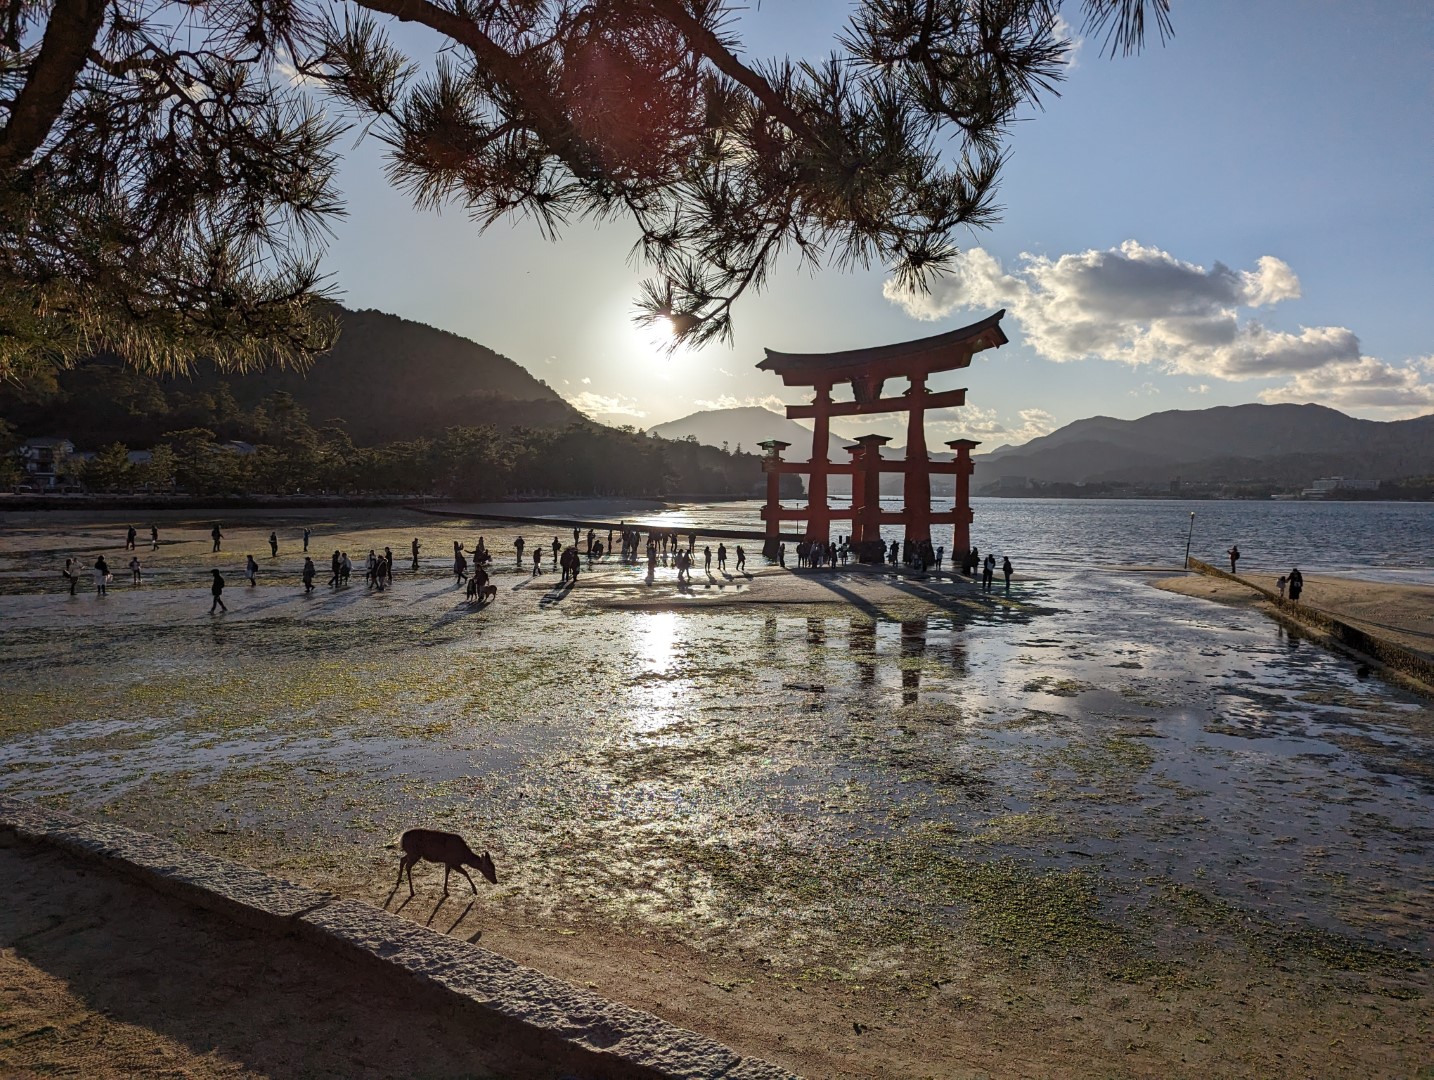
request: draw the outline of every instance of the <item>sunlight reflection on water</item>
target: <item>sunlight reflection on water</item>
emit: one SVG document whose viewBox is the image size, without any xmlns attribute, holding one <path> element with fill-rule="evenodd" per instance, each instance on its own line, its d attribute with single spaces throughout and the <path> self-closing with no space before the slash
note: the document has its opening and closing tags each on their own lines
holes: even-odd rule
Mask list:
<svg viewBox="0 0 1434 1080">
<path fill-rule="evenodd" d="M 628 728 L 634 734 L 649 734 L 663 730 L 679 719 L 679 709 L 686 694 L 686 682 L 680 679 L 676 661 L 677 647 L 680 631 L 677 612 L 649 612 L 647 617 L 630 623 L 630 638 L 638 667 L 627 695 Z"/>
<path fill-rule="evenodd" d="M 1434 553 L 1427 539 L 1434 534 L 1434 502 L 1316 502 L 1237 500 L 1108 500 L 996 498 L 973 498 L 972 539 L 982 551 L 1009 553 L 1018 566 L 1074 568 L 1107 564 L 1176 566 L 1183 561 L 1190 511 L 1196 512 L 1192 551 L 1197 557 L 1218 561 L 1231 543 L 1238 543 L 1249 568 L 1297 565 L 1307 572 L 1360 571 L 1361 576 L 1408 582 L 1431 581 Z M 633 517 L 645 527 L 761 529 L 760 501 L 681 505 Z M 951 535 L 947 526 L 935 528 L 932 542 L 950 547 Z M 883 510 L 901 510 L 902 498 L 883 496 Z M 932 498 L 933 510 L 949 510 L 953 502 L 948 496 Z M 900 526 L 887 525 L 881 530 L 887 541 L 900 538 Z M 843 521 L 832 527 L 837 535 L 847 531 Z M 788 500 L 783 505 L 796 508 L 804 503 Z"/>
</svg>

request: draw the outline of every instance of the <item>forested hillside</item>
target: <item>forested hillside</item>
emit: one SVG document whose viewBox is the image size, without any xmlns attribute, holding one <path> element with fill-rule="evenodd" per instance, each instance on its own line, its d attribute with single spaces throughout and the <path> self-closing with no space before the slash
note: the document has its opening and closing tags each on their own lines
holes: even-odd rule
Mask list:
<svg viewBox="0 0 1434 1080">
<path fill-rule="evenodd" d="M 305 371 L 265 370 L 241 376 L 221 376 L 206 364 L 185 377 L 163 380 L 139 374 L 104 356 L 25 385 L 0 387 L 0 414 L 26 436 L 59 435 L 87 448 L 118 440 L 133 446 L 147 446 L 167 431 L 193 426 L 211 427 L 223 438 L 253 439 L 263 433 L 244 427 L 244 417 L 275 393 L 287 394 L 320 426 L 339 420 L 357 445 L 372 445 L 438 431 L 453 425 L 488 423 L 500 426 L 560 427 L 582 417 L 553 390 L 510 359 L 456 335 L 381 312 L 337 310 L 342 330 L 336 347 Z"/>
<path fill-rule="evenodd" d="M 240 376 L 222 376 L 203 366 L 185 378 L 162 380 L 139 374 L 104 356 L 19 384 L 0 387 L 0 465 L 8 484 L 22 480 L 12 450 L 28 437 L 56 436 L 71 440 L 78 452 L 65 468 L 65 478 L 97 491 L 181 489 L 194 494 L 311 492 L 437 494 L 474 500 L 530 493 L 651 494 L 667 493 L 751 494 L 764 486 L 758 457 L 596 425 L 515 362 L 466 339 L 381 312 L 339 310 L 343 331 L 337 347 L 305 372 L 268 370 Z M 132 462 L 130 451 L 148 451 L 148 461 Z"/>
</svg>

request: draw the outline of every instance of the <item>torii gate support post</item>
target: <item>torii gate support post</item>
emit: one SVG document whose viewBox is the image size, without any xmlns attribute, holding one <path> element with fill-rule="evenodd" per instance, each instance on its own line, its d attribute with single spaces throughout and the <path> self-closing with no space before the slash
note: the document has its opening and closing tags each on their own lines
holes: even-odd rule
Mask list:
<svg viewBox="0 0 1434 1080">
<path fill-rule="evenodd" d="M 853 469 L 851 477 L 851 516 L 848 543 L 854 551 L 858 551 L 860 542 L 863 538 L 866 497 L 864 479 L 864 462 L 865 448 L 859 440 L 856 444 L 846 448 L 851 457 Z"/>
<path fill-rule="evenodd" d="M 774 560 L 778 558 L 781 526 L 780 509 L 780 492 L 782 453 L 790 444 L 779 440 L 768 440 L 757 444 L 766 452 L 761 463 L 767 482 L 766 502 L 763 512 L 765 537 L 763 548 L 763 556 Z"/>
<path fill-rule="evenodd" d="M 852 482 L 853 498 L 853 544 L 860 562 L 882 562 L 884 549 L 880 529 L 881 522 L 880 483 L 882 461 L 881 447 L 891 441 L 889 437 L 873 434 L 858 438 L 859 456 L 859 469 Z M 855 505 L 860 491 L 860 511 Z"/>
<path fill-rule="evenodd" d="M 805 534 L 807 540 L 825 542 L 830 538 L 830 508 L 828 502 L 828 475 L 830 430 L 829 426 L 832 382 L 816 384 L 813 405 L 813 438 L 807 496 L 808 500 L 808 515 Z"/>
<path fill-rule="evenodd" d="M 910 375 L 908 430 L 905 456 L 906 464 L 904 491 L 906 522 L 905 543 L 912 545 L 930 540 L 931 496 L 929 462 L 925 439 L 925 421 L 926 375 L 918 372 Z"/>
<path fill-rule="evenodd" d="M 955 487 L 952 560 L 954 566 L 958 553 L 964 554 L 970 550 L 970 526 L 974 518 L 970 503 L 970 482 L 975 469 L 971 457 L 973 449 L 981 444 L 978 440 L 958 439 L 944 443 L 954 452 L 957 469 L 955 475 Z"/>
</svg>

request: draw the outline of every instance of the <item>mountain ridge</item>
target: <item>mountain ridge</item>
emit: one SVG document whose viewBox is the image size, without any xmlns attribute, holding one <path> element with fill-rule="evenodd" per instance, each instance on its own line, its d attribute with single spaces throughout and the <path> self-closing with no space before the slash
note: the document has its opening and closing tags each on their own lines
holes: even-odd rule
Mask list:
<svg viewBox="0 0 1434 1080">
<path fill-rule="evenodd" d="M 1386 481 L 1434 474 L 1434 415 L 1395 421 L 1364 420 L 1318 404 L 1248 404 L 1188 410 L 1166 410 L 1130 420 L 1101 416 L 1080 419 L 1019 446 L 1003 445 L 976 457 L 975 489 L 1010 486 L 1011 479 L 1033 484 L 1168 485 L 1175 481 L 1210 482 L 1256 477 L 1275 484 L 1303 486 L 1324 475 Z M 760 405 L 731 410 L 707 410 L 653 428 L 668 436 L 735 441 L 739 430 L 745 447 L 757 432 L 793 443 L 788 459 L 804 458 L 811 444 L 811 431 Z M 830 460 L 845 461 L 848 441 L 832 437 Z M 900 477 L 886 477 L 883 488 L 899 489 Z M 933 478 L 934 491 L 943 492 L 942 478 Z M 887 447 L 890 456 L 900 456 L 901 448 Z"/>
<path fill-rule="evenodd" d="M 1378 421 L 1355 418 L 1320 404 L 1248 404 L 1196 410 L 1167 410 L 1128 421 L 1104 416 L 1081 419 L 1020 446 L 1000 448 L 975 459 L 982 484 L 1014 476 L 1038 483 L 1152 483 L 1257 477 L 1280 483 L 1307 484 L 1320 475 L 1339 475 L 1382 481 L 1434 473 L 1434 415 L 1405 420 Z"/>
<path fill-rule="evenodd" d="M 557 428 L 589 421 L 558 393 L 516 361 L 459 335 L 374 309 L 351 310 L 334 305 L 341 331 L 335 347 L 304 370 L 265 369 L 240 375 L 221 373 L 203 362 L 187 374 L 160 378 L 134 371 L 112 356 L 100 355 L 54 373 L 50 382 L 26 387 L 0 387 L 0 416 L 14 423 L 22 436 L 66 436 L 78 445 L 92 447 L 118 441 L 134 447 L 152 446 L 166 431 L 212 424 L 212 418 L 253 410 L 276 394 L 286 394 L 319 426 L 339 422 L 357 445 L 371 445 L 433 435 L 451 426 L 478 426 Z"/>
</svg>

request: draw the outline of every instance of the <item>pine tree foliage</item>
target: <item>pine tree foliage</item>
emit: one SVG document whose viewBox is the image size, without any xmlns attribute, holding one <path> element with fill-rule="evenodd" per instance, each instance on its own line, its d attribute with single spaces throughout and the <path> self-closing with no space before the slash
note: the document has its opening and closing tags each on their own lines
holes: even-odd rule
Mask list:
<svg viewBox="0 0 1434 1080">
<path fill-rule="evenodd" d="M 810 266 L 885 266 L 910 288 L 923 288 L 955 255 L 957 234 L 997 220 L 996 187 L 1010 126 L 1022 108 L 1037 106 L 1061 81 L 1068 48 L 1058 0 L 861 0 L 824 59 L 747 59 L 729 0 L 21 0 L 7 0 L 0 28 L 0 375 L 106 347 L 146 370 L 177 370 L 203 355 L 234 371 L 267 362 L 300 364 L 332 342 L 318 267 L 327 225 L 343 208 L 334 184 L 339 111 L 387 144 L 389 179 L 422 207 L 460 204 L 480 228 L 511 218 L 530 218 L 551 238 L 576 219 L 628 219 L 640 230 L 634 256 L 652 271 L 640 302 L 647 321 L 666 320 L 690 343 L 731 337 L 733 304 L 789 253 Z M 1082 0 L 1085 23 L 1114 55 L 1138 49 L 1151 19 L 1163 38 L 1169 33 L 1168 0 Z M 395 20 L 421 23 L 446 41 L 435 55 L 405 56 L 386 34 Z"/>
<path fill-rule="evenodd" d="M 0 375 L 48 361 L 64 362 L 100 350 L 113 350 L 144 370 L 177 370 L 203 354 L 236 371 L 268 362 L 297 363 L 332 344 L 331 322 L 314 304 L 323 287 L 317 268 L 327 221 L 343 209 L 333 185 L 335 125 L 312 99 L 273 77 L 275 60 L 287 49 L 314 47 L 317 22 L 297 4 L 259 0 L 179 3 L 149 0 L 8 0 L 0 24 L 0 334 Z"/>
</svg>

